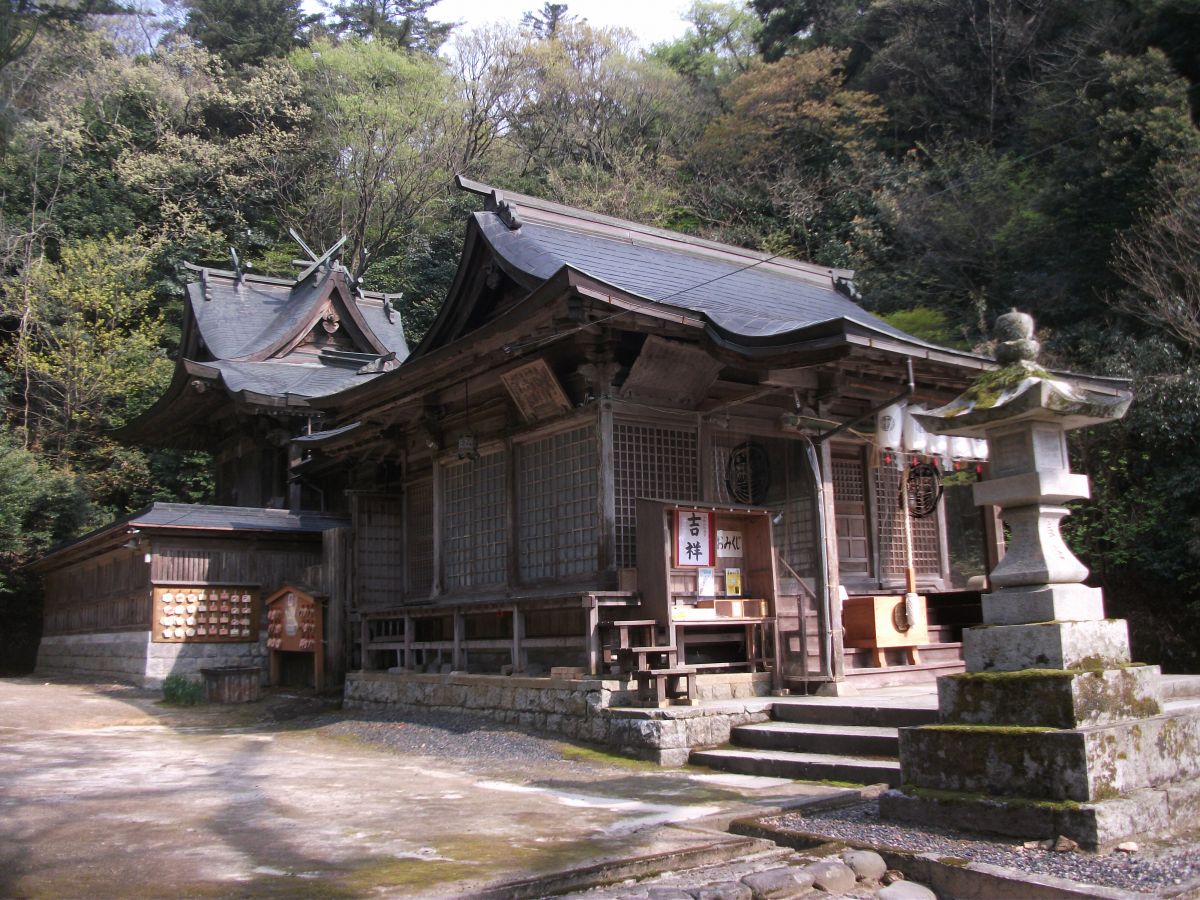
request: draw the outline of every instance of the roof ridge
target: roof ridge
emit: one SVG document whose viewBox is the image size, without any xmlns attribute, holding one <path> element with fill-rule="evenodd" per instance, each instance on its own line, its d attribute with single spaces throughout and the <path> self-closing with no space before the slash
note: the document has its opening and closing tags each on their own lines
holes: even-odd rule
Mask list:
<svg viewBox="0 0 1200 900">
<path fill-rule="evenodd" d="M 240 280 L 237 272 L 184 262 L 185 268 L 200 273 L 201 277 L 219 277 L 235 283 L 239 280 L 294 288 L 307 279 L 290 279 L 282 277 L 248 272 L 242 273 Z M 403 292 L 390 292 L 369 290 L 358 288 L 352 295 L 356 300 L 361 299 L 383 302 L 392 299 L 403 297 Z"/>
<path fill-rule="evenodd" d="M 531 209 L 573 220 L 578 231 L 612 237 L 611 229 L 708 251 L 752 262 L 756 265 L 795 271 L 827 279 L 831 282 L 841 279 L 853 279 L 854 270 L 828 266 L 755 250 L 589 211 L 525 194 L 500 189 L 457 175 L 456 180 L 461 189 L 488 198 L 486 211 L 497 212 L 500 202 L 509 201 L 524 209 Z M 560 228 L 572 226 L 558 221 Z"/>
</svg>

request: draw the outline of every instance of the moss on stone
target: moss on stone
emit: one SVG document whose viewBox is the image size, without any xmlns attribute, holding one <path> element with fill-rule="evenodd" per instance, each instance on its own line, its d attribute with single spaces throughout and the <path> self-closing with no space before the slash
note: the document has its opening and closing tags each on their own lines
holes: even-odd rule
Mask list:
<svg viewBox="0 0 1200 900">
<path fill-rule="evenodd" d="M 560 743 L 557 748 L 564 759 L 572 761 L 594 763 L 619 767 L 646 770 L 659 770 L 663 767 L 652 761 L 633 758 L 604 750 L 565 743 Z"/>
<path fill-rule="evenodd" d="M 920 726 L 921 731 L 932 731 L 971 734 L 984 734 L 998 736 L 1014 736 L 1038 734 L 1059 730 L 1049 726 L 1024 726 L 977 724 L 935 724 Z"/>
<path fill-rule="evenodd" d="M 969 865 L 970 861 L 964 858 L 952 856 L 948 856 L 944 857 L 938 857 L 937 862 L 941 864 L 956 867 L 965 867 Z"/>
<path fill-rule="evenodd" d="M 998 796 L 980 793 L 916 787 L 911 784 L 903 784 L 899 790 L 906 795 L 919 799 L 948 803 L 969 804 L 986 803 L 1015 809 L 1030 808 L 1052 811 L 1073 811 L 1081 809 L 1081 803 L 1071 800 L 1045 800 L 1020 797 Z"/>
<path fill-rule="evenodd" d="M 1007 392 L 1015 390 L 1026 380 L 1032 378 L 1050 379 L 1050 373 L 1034 364 L 1021 361 L 985 373 L 972 384 L 961 396 L 960 400 L 966 403 L 947 413 L 947 417 L 953 416 L 967 405 L 972 405 L 977 409 L 989 409 L 995 406 Z"/>
<path fill-rule="evenodd" d="M 1043 668 L 1001 672 L 985 672 L 961 673 L 945 676 L 958 682 L 967 683 L 996 683 L 1017 682 L 1037 679 L 1052 678 L 1071 678 L 1080 673 L 1073 670 L 1053 669 Z"/>
</svg>

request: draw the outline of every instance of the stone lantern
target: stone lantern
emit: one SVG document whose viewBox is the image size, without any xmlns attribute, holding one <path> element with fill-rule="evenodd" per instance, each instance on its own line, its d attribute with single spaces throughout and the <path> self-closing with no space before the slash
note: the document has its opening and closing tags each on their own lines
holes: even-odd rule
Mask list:
<svg viewBox="0 0 1200 900">
<path fill-rule="evenodd" d="M 975 505 L 998 507 L 1010 534 L 1005 556 L 990 575 L 991 591 L 983 595 L 983 625 L 963 630 L 965 673 L 938 679 L 940 724 L 900 730 L 902 788 L 881 798 L 881 813 L 888 818 L 943 823 L 1033 838 L 1067 835 L 1086 847 L 1103 848 L 1138 833 L 1167 831 L 1187 824 L 1200 810 L 1200 715 L 1162 713 L 1159 667 L 1131 663 L 1126 622 L 1104 618 L 1102 591 L 1082 584 L 1089 571 L 1064 544 L 1058 528 L 1068 501 L 1089 498 L 1088 477 L 1070 472 L 1065 432 L 1120 419 L 1131 401 L 1128 390 L 1042 370 L 1031 317 L 1014 311 L 998 319 L 996 360 L 1000 365 L 950 404 L 917 416 L 924 428 L 933 433 L 987 438 L 990 449 L 990 478 L 974 486 Z"/>
</svg>

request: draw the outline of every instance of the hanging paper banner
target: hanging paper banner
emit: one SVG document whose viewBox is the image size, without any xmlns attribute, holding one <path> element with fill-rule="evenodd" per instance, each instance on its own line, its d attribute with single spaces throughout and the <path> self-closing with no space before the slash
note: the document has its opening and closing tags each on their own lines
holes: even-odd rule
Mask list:
<svg viewBox="0 0 1200 900">
<path fill-rule="evenodd" d="M 681 509 L 675 511 L 675 567 L 714 567 L 715 519 L 711 512 L 696 510 Z"/>
</svg>

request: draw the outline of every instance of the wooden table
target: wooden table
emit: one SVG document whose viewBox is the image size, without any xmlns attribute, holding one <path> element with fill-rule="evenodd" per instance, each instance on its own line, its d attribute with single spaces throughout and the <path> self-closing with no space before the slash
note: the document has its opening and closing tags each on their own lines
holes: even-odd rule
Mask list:
<svg viewBox="0 0 1200 900">
<path fill-rule="evenodd" d="M 679 665 L 695 669 L 709 669 L 732 668 L 746 665 L 752 673 L 758 671 L 765 660 L 766 643 L 763 630 L 768 623 L 773 623 L 774 619 L 770 617 L 713 617 L 715 618 L 676 619 L 672 623 L 678 655 Z M 726 631 L 741 630 L 747 659 L 743 662 L 698 664 L 688 661 L 686 653 L 689 632 L 693 632 L 695 636 L 693 643 L 711 643 L 720 637 L 711 633 L 722 629 Z"/>
</svg>

